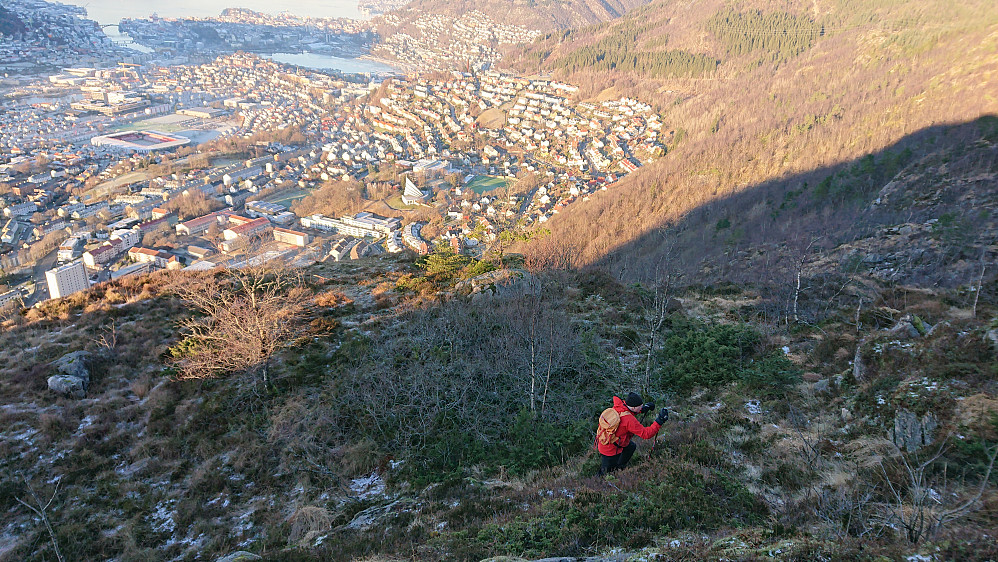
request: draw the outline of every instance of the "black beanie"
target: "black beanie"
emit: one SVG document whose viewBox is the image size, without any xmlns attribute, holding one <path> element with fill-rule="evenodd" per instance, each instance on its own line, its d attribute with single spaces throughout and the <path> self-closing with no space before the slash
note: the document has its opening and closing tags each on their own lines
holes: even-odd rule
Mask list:
<svg viewBox="0 0 998 562">
<path fill-rule="evenodd" d="M 642 397 L 636 393 L 632 392 L 628 394 L 625 402 L 627 406 L 634 407 L 642 406 L 643 402 Z"/>
</svg>

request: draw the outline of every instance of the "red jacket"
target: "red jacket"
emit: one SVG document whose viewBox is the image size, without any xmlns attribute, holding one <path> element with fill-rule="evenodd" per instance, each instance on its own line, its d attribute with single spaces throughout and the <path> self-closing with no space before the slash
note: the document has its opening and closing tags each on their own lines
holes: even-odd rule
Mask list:
<svg viewBox="0 0 998 562">
<path fill-rule="evenodd" d="M 638 421 L 636 417 L 628 408 L 623 400 L 616 396 L 613 396 L 613 408 L 618 412 L 622 413 L 626 412 L 631 415 L 622 415 L 620 421 L 616 434 L 617 438 L 616 444 L 612 443 L 608 445 L 603 445 L 596 441 L 596 446 L 599 453 L 608 456 L 613 456 L 619 454 L 623 448 L 629 445 L 632 434 L 644 439 L 649 439 L 655 436 L 658 432 L 661 425 L 654 421 L 650 426 L 645 427 Z"/>
</svg>

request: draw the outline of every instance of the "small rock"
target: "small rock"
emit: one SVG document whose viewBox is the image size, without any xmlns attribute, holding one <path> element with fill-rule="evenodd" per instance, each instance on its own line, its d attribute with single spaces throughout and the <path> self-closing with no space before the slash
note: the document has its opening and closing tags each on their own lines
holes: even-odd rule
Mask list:
<svg viewBox="0 0 998 562">
<path fill-rule="evenodd" d="M 74 398 L 81 399 L 86 396 L 87 383 L 82 379 L 78 377 L 66 375 L 54 375 L 47 378 L 48 389 Z"/>
<path fill-rule="evenodd" d="M 817 392 L 828 392 L 830 389 L 830 383 L 828 379 L 824 379 L 816 382 L 813 386 L 813 390 Z"/>
<path fill-rule="evenodd" d="M 998 350 L 998 329 L 993 329 L 986 332 L 985 336 L 987 340 L 991 340 L 990 341 L 995 349 Z"/>
<path fill-rule="evenodd" d="M 262 560 L 262 557 L 256 554 L 244 551 L 238 551 L 217 559 L 216 562 L 245 562 L 249 561 Z"/>
<path fill-rule="evenodd" d="M 890 335 L 898 339 L 917 338 L 921 335 L 917 328 L 910 322 L 903 321 L 891 328 L 888 332 Z"/>
<path fill-rule="evenodd" d="M 847 423 L 852 420 L 853 416 L 851 413 L 851 411 L 844 407 L 842 407 L 840 413 L 843 421 Z"/>
<path fill-rule="evenodd" d="M 344 526 L 348 529 L 365 530 L 384 523 L 384 521 L 402 502 L 397 501 L 386 505 L 376 505 L 358 512 L 350 522 Z"/>
</svg>

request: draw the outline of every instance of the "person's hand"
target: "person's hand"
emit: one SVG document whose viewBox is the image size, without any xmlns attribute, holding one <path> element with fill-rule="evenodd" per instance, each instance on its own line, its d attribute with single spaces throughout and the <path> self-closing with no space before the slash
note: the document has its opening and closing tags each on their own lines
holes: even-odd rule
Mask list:
<svg viewBox="0 0 998 562">
<path fill-rule="evenodd" d="M 655 406 L 654 402 L 644 403 L 639 413 L 644 414 L 648 412 L 654 410 Z"/>
<path fill-rule="evenodd" d="M 662 408 L 658 416 L 655 421 L 660 425 L 664 425 L 664 422 L 668 420 L 668 412 L 667 408 Z"/>
</svg>

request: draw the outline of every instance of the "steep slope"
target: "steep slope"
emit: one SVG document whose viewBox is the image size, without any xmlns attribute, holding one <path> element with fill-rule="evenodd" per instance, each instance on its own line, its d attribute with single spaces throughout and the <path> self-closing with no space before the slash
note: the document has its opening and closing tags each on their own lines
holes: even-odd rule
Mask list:
<svg viewBox="0 0 998 562">
<path fill-rule="evenodd" d="M 423 14 L 436 14 L 453 17 L 457 17 L 472 11 L 479 11 L 498 22 L 543 31 L 578 27 L 614 19 L 622 16 L 629 10 L 645 4 L 648 0 L 416 0 L 391 14 L 405 20 L 412 20 Z"/>
<path fill-rule="evenodd" d="M 193 315 L 176 290 L 226 276 L 173 272 L 119 279 L 0 321 L 0 561 L 39 562 L 57 558 L 57 546 L 64 560 L 219 560 L 235 551 L 255 552 L 269 560 L 479 560 L 492 557 L 612 556 L 624 549 L 646 559 L 751 560 L 779 551 L 778 560 L 903 560 L 917 552 L 947 560 L 994 560 L 998 547 L 989 535 L 998 522 L 996 487 L 982 485 L 998 431 L 994 346 L 998 283 L 985 283 L 971 317 L 966 293 L 871 287 L 858 323 L 851 324 L 856 305 L 835 306 L 821 326 L 788 330 L 760 321 L 764 301 L 752 287 L 674 289 L 666 303 L 641 287 L 625 286 L 599 272 L 541 272 L 532 277 L 535 294 L 463 297 L 455 285 L 483 265 L 439 255 L 421 261 L 395 256 L 310 266 L 301 272 L 316 296 L 307 314 L 311 330 L 274 358 L 269 388 L 255 374 L 234 372 L 212 380 L 178 380 L 170 359 L 198 353 L 200 346 L 177 324 Z M 654 442 L 642 441 L 630 467 L 608 480 L 596 476 L 599 460 L 592 451 L 594 420 L 613 397 L 632 388 L 669 407 L 673 415 Z M 894 429 L 914 412 L 940 429 L 928 439 L 954 437 L 923 482 L 938 493 L 938 503 L 919 507 L 887 490 L 910 485 L 899 448 L 914 439 Z M 92 352 L 85 398 L 66 397 L 46 388 L 56 359 L 80 350 Z M 894 521 L 908 512 L 929 517 L 967 502 L 966 518 L 949 519 L 936 534 L 912 542 Z M 44 507 L 45 523 L 23 504 Z M 475 266 L 453 269 L 447 258 Z"/>
<path fill-rule="evenodd" d="M 637 10 L 588 38 L 582 33 L 547 37 L 522 54 L 518 64 L 555 68 L 557 75 L 588 86 L 580 96 L 633 94 L 656 103 L 668 130 L 669 153 L 601 196 L 572 206 L 547 224 L 553 233 L 533 246 L 534 255 L 561 258 L 568 246 L 574 265 L 605 263 L 629 278 L 653 277 L 656 264 L 668 259 L 680 271 L 695 278 L 703 261 L 710 281 L 735 254 L 791 242 L 826 249 L 869 232 L 876 225 L 905 223 L 903 204 L 889 217 L 873 204 L 882 188 L 900 172 L 906 189 L 929 191 L 937 184 L 919 166 L 930 153 L 942 162 L 952 157 L 974 162 L 961 170 L 935 167 L 937 173 L 954 173 L 946 205 L 930 206 L 920 212 L 925 222 L 949 212 L 968 219 L 978 210 L 955 202 L 978 198 L 993 188 L 993 121 L 948 128 L 998 111 L 998 10 L 992 2 L 947 3 L 935 0 L 883 3 L 837 1 L 818 3 L 740 3 L 732 9 L 720 2 L 696 4 L 661 1 Z M 648 76 L 625 68 L 600 71 L 573 70 L 561 62 L 594 45 L 597 51 L 627 48 L 685 52 L 717 59 L 717 69 L 694 76 Z M 990 231 L 985 228 L 966 241 L 969 252 L 978 254 Z M 771 249 L 765 252 L 774 259 L 793 259 Z M 775 34 L 788 40 L 770 41 Z"/>
</svg>

